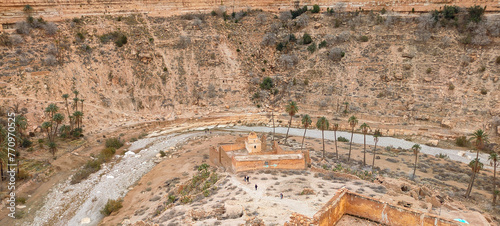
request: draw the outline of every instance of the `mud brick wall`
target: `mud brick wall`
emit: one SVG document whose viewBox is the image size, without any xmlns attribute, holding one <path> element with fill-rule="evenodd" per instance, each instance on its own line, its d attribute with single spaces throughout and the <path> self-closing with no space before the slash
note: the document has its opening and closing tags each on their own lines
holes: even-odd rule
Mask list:
<svg viewBox="0 0 500 226">
<path fill-rule="evenodd" d="M 264 169 L 295 169 L 299 170 L 301 169 L 305 169 L 305 161 L 302 157 L 302 159 L 295 159 L 273 160 L 267 160 L 268 164 L 268 167 L 265 167 L 265 160 L 251 161 L 239 161 L 233 160 L 234 168 L 234 172 L 239 172 L 244 171 Z M 276 163 L 276 167 L 272 166 Z"/>
<path fill-rule="evenodd" d="M 346 188 L 339 189 L 334 196 L 313 217 L 313 222 L 321 226 L 334 225 L 346 214 L 371 220 L 382 224 L 398 226 L 417 225 L 432 226 L 430 225 L 441 226 L 450 226 L 461 225 L 460 223 L 434 215 L 411 209 L 394 205 L 362 195 L 348 191 Z"/>
<path fill-rule="evenodd" d="M 232 171 L 233 171 L 233 159 L 227 155 L 226 151 L 222 150 L 224 146 L 226 149 L 237 148 L 233 150 L 238 150 L 238 145 L 226 145 L 218 148 L 218 149 L 214 147 L 210 147 L 209 156 L 210 161 L 214 164 L 218 166 L 221 166 Z"/>
</svg>

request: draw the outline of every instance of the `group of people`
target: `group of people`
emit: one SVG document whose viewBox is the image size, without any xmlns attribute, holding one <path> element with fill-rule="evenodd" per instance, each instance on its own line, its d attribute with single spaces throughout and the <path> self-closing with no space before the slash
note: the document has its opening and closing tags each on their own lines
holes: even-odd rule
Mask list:
<svg viewBox="0 0 500 226">
<path fill-rule="evenodd" d="M 244 182 L 245 182 L 249 183 L 249 179 L 250 177 L 245 175 L 244 178 Z M 283 195 L 284 194 L 280 193 L 280 199 L 283 199 Z M 255 190 L 259 189 L 258 188 L 258 186 L 256 183 L 255 185 Z"/>
</svg>

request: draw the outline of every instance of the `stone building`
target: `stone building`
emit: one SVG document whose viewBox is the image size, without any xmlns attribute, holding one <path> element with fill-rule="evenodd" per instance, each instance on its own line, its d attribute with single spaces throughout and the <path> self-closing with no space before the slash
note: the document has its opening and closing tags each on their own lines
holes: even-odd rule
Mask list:
<svg viewBox="0 0 500 226">
<path fill-rule="evenodd" d="M 220 144 L 216 147 L 210 147 L 210 161 L 215 165 L 223 167 L 227 170 L 236 173 L 236 172 L 263 169 L 293 169 L 300 170 L 308 168 L 311 162 L 308 150 L 285 150 L 280 147 L 276 141 L 272 142 L 271 150 L 268 150 L 267 145 L 266 136 L 262 135 L 260 138 L 255 132 L 251 132 L 246 138 L 237 140 L 236 143 L 226 144 Z"/>
</svg>

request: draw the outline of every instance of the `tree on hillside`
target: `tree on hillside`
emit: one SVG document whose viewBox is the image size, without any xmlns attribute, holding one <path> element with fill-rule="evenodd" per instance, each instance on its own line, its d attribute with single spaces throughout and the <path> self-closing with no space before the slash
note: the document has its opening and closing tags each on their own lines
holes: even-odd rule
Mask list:
<svg viewBox="0 0 500 226">
<path fill-rule="evenodd" d="M 50 122 L 43 122 L 41 126 L 43 132 L 44 131 L 45 131 L 47 135 L 48 140 L 50 141 L 51 139 L 51 133 L 52 123 Z"/>
<path fill-rule="evenodd" d="M 83 113 L 81 111 L 77 111 L 73 113 L 74 118 L 77 126 L 77 129 L 80 129 L 81 118 L 83 117 Z"/>
<path fill-rule="evenodd" d="M 28 125 L 27 120 L 25 116 L 21 114 L 22 115 L 16 115 L 15 118 L 15 123 L 16 131 L 19 135 L 21 139 L 22 137 L 23 139 L 24 135 L 23 131 L 26 130 Z M 20 139 L 15 139 L 18 140 L 20 141 Z"/>
<path fill-rule="evenodd" d="M 373 136 L 374 138 L 375 148 L 374 146 L 373 154 L 372 171 L 372 175 L 374 170 L 374 165 L 376 157 L 377 144 L 379 140 L 379 138 L 381 135 L 381 134 L 380 130 L 376 129 Z"/>
<path fill-rule="evenodd" d="M 287 140 L 293 117 L 298 111 L 299 110 L 297 105 L 295 101 L 291 101 L 286 107 L 286 112 L 290 115 L 290 119 L 289 123 L 285 140 L 285 145 L 287 142 Z"/>
<path fill-rule="evenodd" d="M 418 155 L 421 149 L 421 146 L 418 144 L 414 144 L 412 147 L 412 149 L 414 153 L 415 157 L 415 161 L 414 172 L 412 177 L 413 181 L 415 179 L 415 175 L 417 166 Z"/>
<path fill-rule="evenodd" d="M 50 143 L 49 141 L 48 147 L 49 145 L 49 150 L 52 154 L 54 159 L 55 159 L 55 154 L 57 151 L 57 146 L 55 142 L 51 141 Z"/>
<path fill-rule="evenodd" d="M 58 113 L 53 116 L 53 120 L 56 124 L 55 125 L 53 137 L 54 139 L 56 136 L 58 131 L 58 127 L 62 122 L 64 119 L 64 115 L 63 115 L 59 113 Z"/>
<path fill-rule="evenodd" d="M 350 161 L 351 152 L 352 148 L 353 135 L 355 126 L 358 124 L 358 120 L 354 115 L 352 116 L 348 119 L 348 122 L 352 129 L 351 136 L 350 145 L 349 147 L 348 162 Z"/>
<path fill-rule="evenodd" d="M 489 159 L 492 166 L 493 164 L 494 169 L 493 182 L 493 194 L 492 205 L 495 206 L 496 204 L 497 193 L 496 186 L 496 171 L 498 164 L 498 154 L 494 152 L 492 152 L 489 157 Z"/>
<path fill-rule="evenodd" d="M 366 163 L 366 135 L 370 127 L 365 123 L 363 123 L 360 127 L 363 133 L 364 137 L 364 157 L 363 164 L 365 167 Z"/>
<path fill-rule="evenodd" d="M 69 111 L 69 106 L 68 102 L 69 94 L 63 94 L 62 97 L 64 98 L 65 102 L 65 104 L 67 112 L 70 128 L 70 130 L 73 130 L 73 123 L 71 115 Z"/>
<path fill-rule="evenodd" d="M 316 127 L 322 131 L 323 150 L 323 155 L 322 159 L 325 159 L 325 151 L 324 134 L 324 130 L 328 129 L 329 128 L 329 124 L 328 120 L 324 117 L 320 117 L 317 122 Z"/>
<path fill-rule="evenodd" d="M 49 106 L 45 109 L 45 113 L 47 113 L 50 120 L 50 127 L 48 127 L 49 131 L 47 132 L 49 133 L 48 137 L 50 141 L 54 141 L 53 139 L 54 130 L 53 132 L 54 126 L 53 128 L 54 122 L 54 115 L 58 112 L 59 108 L 56 104 L 52 103 L 53 104 L 49 104 Z"/>
<path fill-rule="evenodd" d="M 302 117 L 302 124 L 304 125 L 304 129 L 305 128 L 303 137 L 301 145 L 301 150 L 303 147 L 304 141 L 307 129 L 312 123 L 312 121 L 309 115 L 307 114 Z"/>
<path fill-rule="evenodd" d="M 333 124 L 332 128 L 334 132 L 334 140 L 336 155 L 337 159 L 339 159 L 339 157 L 337 145 L 337 139 L 336 132 L 338 131 L 339 127 L 340 126 L 336 123 L 334 124 Z"/>
<path fill-rule="evenodd" d="M 28 16 L 30 16 L 32 14 L 33 10 L 32 6 L 31 6 L 28 4 L 29 5 L 25 5 L 23 9 L 23 12 Z"/>
<path fill-rule="evenodd" d="M 478 168 L 479 160 L 478 162 L 479 156 L 479 151 L 483 149 L 484 147 L 485 141 L 486 143 L 488 139 L 488 135 L 481 129 L 478 129 L 473 133 L 471 138 L 469 140 L 473 141 L 476 148 L 477 152 L 475 160 L 475 165 L 472 169 L 476 169 Z M 476 171 L 474 170 L 468 187 L 465 196 L 467 198 L 469 198 L 472 190 L 474 181 L 476 176 Z"/>
<path fill-rule="evenodd" d="M 79 95 L 79 91 L 75 90 L 73 92 L 75 96 L 73 99 L 74 103 L 74 111 L 78 111 L 78 109 L 77 105 L 79 100 L 78 95 Z"/>
</svg>

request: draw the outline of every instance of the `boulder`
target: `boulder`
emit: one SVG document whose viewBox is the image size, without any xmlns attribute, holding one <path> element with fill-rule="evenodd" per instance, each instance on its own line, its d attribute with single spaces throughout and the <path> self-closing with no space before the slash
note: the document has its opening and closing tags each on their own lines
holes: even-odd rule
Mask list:
<svg viewBox="0 0 500 226">
<path fill-rule="evenodd" d="M 319 23 L 315 23 L 314 25 L 314 29 L 318 29 L 319 28 L 323 26 Z"/>
<path fill-rule="evenodd" d="M 452 124 L 451 120 L 447 119 L 443 119 L 441 122 L 440 126 L 446 128 L 452 128 Z"/>
<path fill-rule="evenodd" d="M 439 140 L 429 140 L 426 144 L 426 145 L 435 147 L 439 144 Z"/>
<path fill-rule="evenodd" d="M 223 217 L 227 219 L 236 219 L 242 217 L 243 215 L 244 208 L 240 205 L 235 203 L 225 203 L 224 206 L 226 211 Z"/>
</svg>

